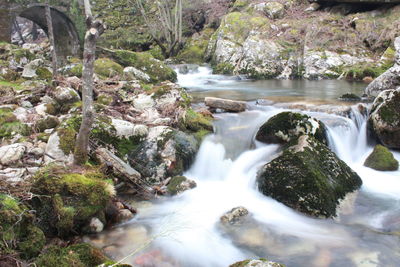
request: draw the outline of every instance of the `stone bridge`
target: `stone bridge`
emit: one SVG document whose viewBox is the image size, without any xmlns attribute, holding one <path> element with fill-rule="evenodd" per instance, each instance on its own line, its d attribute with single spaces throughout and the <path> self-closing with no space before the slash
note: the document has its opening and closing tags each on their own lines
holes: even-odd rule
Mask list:
<svg viewBox="0 0 400 267">
<path fill-rule="evenodd" d="M 0 0 L 0 41 L 10 41 L 11 37 L 12 22 L 14 17 L 18 16 L 23 17 L 32 21 L 40 27 L 47 33 L 47 26 L 45 14 L 45 3 L 48 2 L 50 6 L 52 18 L 56 52 L 59 57 L 64 58 L 71 55 L 75 56 L 79 54 L 85 30 L 85 23 L 83 5 L 82 0 L 51 0 L 47 1 L 43 0 Z"/>
</svg>

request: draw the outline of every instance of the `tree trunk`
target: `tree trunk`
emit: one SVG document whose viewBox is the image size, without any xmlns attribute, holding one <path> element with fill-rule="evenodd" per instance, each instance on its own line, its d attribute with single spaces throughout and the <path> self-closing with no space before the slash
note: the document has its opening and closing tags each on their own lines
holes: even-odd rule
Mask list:
<svg viewBox="0 0 400 267">
<path fill-rule="evenodd" d="M 82 121 L 75 145 L 74 156 L 74 163 L 78 165 L 82 165 L 88 160 L 89 142 L 89 137 L 95 116 L 93 106 L 93 100 L 94 80 L 93 76 L 94 72 L 94 65 L 97 39 L 104 31 L 104 26 L 101 21 L 93 20 L 89 0 L 84 0 L 86 18 L 87 30 L 84 43 L 83 64 L 83 85 L 82 94 L 83 108 Z"/>
<path fill-rule="evenodd" d="M 53 26 L 51 14 L 51 10 L 49 5 L 47 4 L 46 3 L 45 12 L 46 20 L 48 31 L 48 35 L 50 43 L 52 54 L 52 64 L 53 76 L 53 80 L 57 75 L 57 56 L 55 48 L 54 34 L 53 30 Z"/>
<path fill-rule="evenodd" d="M 32 37 L 33 41 L 36 41 L 38 38 L 38 32 L 36 23 L 33 22 L 31 32 Z"/>
<path fill-rule="evenodd" d="M 24 39 L 20 28 L 18 24 L 17 19 L 18 18 L 14 17 L 13 22 L 15 29 L 17 32 L 22 42 L 22 44 L 25 44 L 25 40 Z"/>
</svg>

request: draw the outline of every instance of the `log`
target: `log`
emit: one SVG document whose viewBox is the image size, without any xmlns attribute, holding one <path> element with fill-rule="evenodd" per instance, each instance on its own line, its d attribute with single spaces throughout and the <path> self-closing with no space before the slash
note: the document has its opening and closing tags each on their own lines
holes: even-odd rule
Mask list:
<svg viewBox="0 0 400 267">
<path fill-rule="evenodd" d="M 205 105 L 211 108 L 216 109 L 222 109 L 228 112 L 242 112 L 246 110 L 247 106 L 246 102 L 241 101 L 237 101 L 226 99 L 211 97 L 206 97 L 205 100 Z"/>
<path fill-rule="evenodd" d="M 140 182 L 141 176 L 139 172 L 134 169 L 114 154 L 108 150 L 104 148 L 98 148 L 96 151 L 96 155 L 102 164 L 107 164 L 111 166 L 113 170 L 113 171 L 117 176 L 122 178 L 125 182 L 136 185 L 140 184 Z"/>
</svg>

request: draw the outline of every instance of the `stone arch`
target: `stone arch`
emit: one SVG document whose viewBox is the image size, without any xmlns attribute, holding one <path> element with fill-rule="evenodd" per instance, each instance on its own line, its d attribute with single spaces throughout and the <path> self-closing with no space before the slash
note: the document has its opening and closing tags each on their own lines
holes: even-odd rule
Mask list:
<svg viewBox="0 0 400 267">
<path fill-rule="evenodd" d="M 55 42 L 55 47 L 58 57 L 62 58 L 66 58 L 68 56 L 77 56 L 80 51 L 80 42 L 79 35 L 75 26 L 71 19 L 63 12 L 54 7 L 50 7 L 53 25 L 53 29 Z M 45 14 L 45 5 L 39 4 L 34 4 L 27 7 L 16 13 L 17 16 L 23 17 L 30 20 L 34 22 L 39 26 L 47 33 L 48 29 Z"/>
</svg>

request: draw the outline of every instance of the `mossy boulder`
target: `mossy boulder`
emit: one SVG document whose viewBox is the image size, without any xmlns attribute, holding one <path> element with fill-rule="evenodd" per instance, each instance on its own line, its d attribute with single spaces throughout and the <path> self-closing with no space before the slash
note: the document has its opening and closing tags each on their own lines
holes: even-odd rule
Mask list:
<svg viewBox="0 0 400 267">
<path fill-rule="evenodd" d="M 394 171 L 398 170 L 399 166 L 399 163 L 394 157 L 390 150 L 385 147 L 381 145 L 376 145 L 372 153 L 369 155 L 364 163 L 364 166 L 377 170 L 382 171 Z"/>
<path fill-rule="evenodd" d="M 214 29 L 206 28 L 202 32 L 191 37 L 187 42 L 184 47 L 175 58 L 180 61 L 191 64 L 202 64 L 205 60 L 205 55 L 209 40 L 214 32 Z"/>
<path fill-rule="evenodd" d="M 30 259 L 37 256 L 45 245 L 45 237 L 43 232 L 38 227 L 34 225 L 35 218 L 33 214 L 30 213 L 28 208 L 16 199 L 8 195 L 2 194 L 0 192 L 0 255 L 9 254 L 13 254 L 14 252 L 18 252 L 23 259 Z"/>
<path fill-rule="evenodd" d="M 176 176 L 172 178 L 171 179 L 167 186 L 167 190 L 169 194 L 174 195 L 180 194 L 181 193 L 185 191 L 193 188 L 196 187 L 196 182 L 192 180 L 191 180 L 184 176 Z"/>
<path fill-rule="evenodd" d="M 35 127 L 38 132 L 43 132 L 47 129 L 49 129 L 56 128 L 60 123 L 58 118 L 50 115 L 37 121 Z"/>
<path fill-rule="evenodd" d="M 45 253 L 41 254 L 35 261 L 36 266 L 41 267 L 68 267 L 72 266 L 77 267 L 95 267 L 107 262 L 112 263 L 110 259 L 104 255 L 102 251 L 86 243 L 79 244 L 73 245 L 63 248 L 56 246 L 50 246 Z"/>
<path fill-rule="evenodd" d="M 107 58 L 100 58 L 95 61 L 94 65 L 94 69 L 95 73 L 103 77 L 108 78 L 108 77 L 121 76 L 123 73 L 123 67 L 119 64 Z"/>
<path fill-rule="evenodd" d="M 387 90 L 380 93 L 375 100 L 371 109 L 369 120 L 369 127 L 371 131 L 375 134 L 380 143 L 389 148 L 400 149 L 400 91 L 392 90 Z"/>
<path fill-rule="evenodd" d="M 235 263 L 229 266 L 230 267 L 285 267 L 285 265 L 278 263 L 269 261 L 266 259 L 261 259 L 257 260 L 246 260 Z"/>
<path fill-rule="evenodd" d="M 292 141 L 296 139 L 302 135 L 308 135 L 313 137 L 325 144 L 327 144 L 326 131 L 325 125 L 320 121 L 307 115 L 299 113 L 291 112 L 283 112 L 274 116 L 261 126 L 256 135 L 256 140 L 267 143 L 286 143 Z"/>
<path fill-rule="evenodd" d="M 312 216 L 321 217 L 332 217 L 336 215 L 336 207 L 340 199 L 344 198 L 346 194 L 354 191 L 361 187 L 362 181 L 358 175 L 323 144 L 311 136 L 303 135 L 296 140 L 290 143 L 280 156 L 263 166 L 259 171 L 257 175 L 258 188 L 264 195 L 269 196 L 286 205 L 298 211 Z"/>
<path fill-rule="evenodd" d="M 194 133 L 195 137 L 200 141 L 202 140 L 204 136 L 208 134 L 213 132 L 213 126 L 212 122 L 213 118 L 209 116 L 206 116 L 189 108 L 184 112 L 182 117 L 180 120 L 180 129 Z"/>
<path fill-rule="evenodd" d="M 152 83 L 156 83 L 169 80 L 169 81 L 174 82 L 177 80 L 177 75 L 175 71 L 171 68 L 162 62 L 154 58 L 150 53 L 142 52 L 133 52 L 125 50 L 116 50 L 111 52 L 113 59 L 120 64 L 125 67 L 131 66 L 136 68 L 144 72 L 150 76 Z"/>
<path fill-rule="evenodd" d="M 28 125 L 23 123 L 19 121 L 13 113 L 11 109 L 7 108 L 0 108 L 0 138 L 9 138 L 18 134 L 25 136 L 31 134 L 32 130 Z"/>
<path fill-rule="evenodd" d="M 81 63 L 77 63 L 79 64 L 74 64 L 67 72 L 66 74 L 70 76 L 76 76 L 80 78 L 81 77 L 82 77 L 83 68 L 83 64 Z"/>
<path fill-rule="evenodd" d="M 115 193 L 112 183 L 106 180 L 104 176 L 97 172 L 71 173 L 67 170 L 55 165 L 50 165 L 36 174 L 32 190 L 37 196 L 33 199 L 32 203 L 40 219 L 40 226 L 47 234 L 64 237 L 74 233 L 81 233 L 83 227 L 89 222 L 92 217 L 97 217 L 104 218 L 104 211 L 108 203 Z"/>
</svg>

